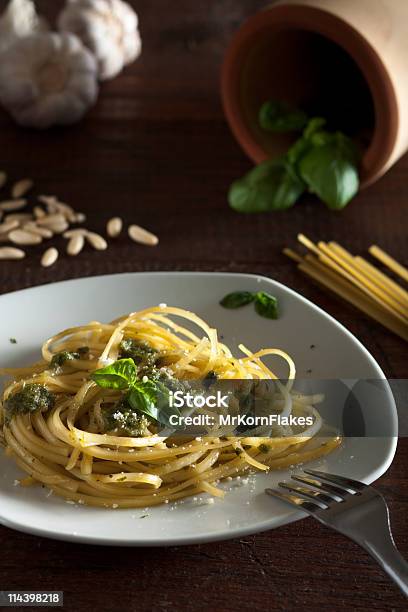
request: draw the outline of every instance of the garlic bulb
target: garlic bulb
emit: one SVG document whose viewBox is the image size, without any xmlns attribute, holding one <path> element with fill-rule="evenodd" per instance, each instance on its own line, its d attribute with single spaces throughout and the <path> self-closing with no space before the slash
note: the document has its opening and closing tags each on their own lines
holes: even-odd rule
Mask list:
<svg viewBox="0 0 408 612">
<path fill-rule="evenodd" d="M 58 21 L 59 30 L 74 32 L 96 56 L 99 68 L 99 78 L 103 80 L 115 77 L 125 66 L 133 61 L 141 54 L 141 40 L 138 28 L 138 17 L 129 5 L 121 0 L 67 0 L 67 4 L 60 15 Z"/>
<path fill-rule="evenodd" d="M 39 32 L 48 30 L 48 26 L 45 20 L 37 15 L 34 3 L 30 0 L 10 0 L 0 19 L 0 52 L 7 48 L 15 39 L 33 34 Z"/>
<path fill-rule="evenodd" d="M 43 33 L 31 35 L 18 39 L 1 54 L 0 69 L 0 101 L 20 125 L 33 127 L 45 128 L 55 125 L 62 125 L 74 123 L 82 117 L 86 111 L 96 100 L 98 91 L 97 76 L 97 65 L 94 56 L 84 47 L 79 39 L 72 34 Z"/>
</svg>

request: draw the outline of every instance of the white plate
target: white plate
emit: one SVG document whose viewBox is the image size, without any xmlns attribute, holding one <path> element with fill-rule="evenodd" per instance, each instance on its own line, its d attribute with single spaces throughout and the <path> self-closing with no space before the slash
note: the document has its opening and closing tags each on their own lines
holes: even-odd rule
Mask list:
<svg viewBox="0 0 408 612">
<path fill-rule="evenodd" d="M 122 314 L 162 302 L 193 310 L 217 328 L 228 345 L 236 352 L 238 343 L 242 342 L 252 349 L 272 346 L 281 347 L 294 357 L 300 379 L 311 369 L 315 378 L 385 378 L 377 363 L 356 338 L 330 316 L 288 288 L 267 278 L 248 275 L 213 273 L 144 273 L 95 277 L 47 285 L 0 296 L 0 366 L 11 366 L 27 364 L 38 358 L 40 346 L 44 339 L 61 329 L 95 320 L 108 321 Z M 0 522 L 11 528 L 51 538 L 109 545 L 148 546 L 197 543 L 236 537 L 277 527 L 303 517 L 304 513 L 293 511 L 289 506 L 264 495 L 265 486 L 273 486 L 288 475 L 287 471 L 254 476 L 249 485 L 232 488 L 223 500 L 216 500 L 214 505 L 196 505 L 190 501 L 176 507 L 164 506 L 150 509 L 146 518 L 140 518 L 146 513 L 139 510 L 109 510 L 70 505 L 54 496 L 47 497 L 47 491 L 39 487 L 25 489 L 12 484 L 21 473 L 0 450 Z M 391 393 L 383 403 L 384 417 L 391 425 L 392 436 L 385 438 L 347 438 L 342 447 L 320 462 L 313 462 L 325 470 L 346 475 L 370 483 L 384 473 L 392 461 L 395 451 L 397 430 L 395 405 Z M 219 299 L 233 290 L 267 290 L 278 297 L 281 315 L 276 322 L 259 317 L 250 306 L 233 312 L 218 306 Z M 17 337 L 18 344 L 10 344 L 9 337 Z"/>
</svg>

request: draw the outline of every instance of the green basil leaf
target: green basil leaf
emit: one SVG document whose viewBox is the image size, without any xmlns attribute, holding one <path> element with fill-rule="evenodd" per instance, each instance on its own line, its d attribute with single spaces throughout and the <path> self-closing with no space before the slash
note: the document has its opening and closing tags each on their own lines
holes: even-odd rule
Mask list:
<svg viewBox="0 0 408 612">
<path fill-rule="evenodd" d="M 130 405 L 133 409 L 152 418 L 157 421 L 159 417 L 157 385 L 152 381 L 148 381 L 146 382 L 137 382 L 130 391 L 127 398 Z"/>
<path fill-rule="evenodd" d="M 309 140 L 302 136 L 302 137 L 295 142 L 289 149 L 287 155 L 288 162 L 292 165 L 293 168 L 297 168 L 297 166 L 300 160 L 311 148 L 311 144 Z"/>
<path fill-rule="evenodd" d="M 326 120 L 316 116 L 309 121 L 303 133 L 302 137 L 297 140 L 289 149 L 287 155 L 288 162 L 298 171 L 298 165 L 303 156 L 314 146 L 318 146 L 332 140 L 334 135 L 329 132 L 320 129 L 326 124 Z"/>
<path fill-rule="evenodd" d="M 272 100 L 264 103 L 259 112 L 259 123 L 261 128 L 268 131 L 280 133 L 303 130 L 308 120 L 307 115 L 302 111 L 290 108 L 287 104 Z"/>
<path fill-rule="evenodd" d="M 251 171 L 242 179 L 234 182 L 231 186 L 228 197 L 230 205 L 235 211 L 247 213 L 265 212 L 273 210 L 284 210 L 293 206 L 305 189 L 305 184 L 298 176 L 292 166 L 286 158 L 281 158 L 276 160 L 267 160 Z"/>
<path fill-rule="evenodd" d="M 91 374 L 91 379 L 99 386 L 103 388 L 120 389 L 126 389 L 133 386 L 135 384 L 137 377 L 137 370 L 134 361 L 131 359 L 121 359 L 104 368 L 96 370 Z"/>
<path fill-rule="evenodd" d="M 321 131 L 321 128 L 326 125 L 327 121 L 323 118 L 319 117 L 314 117 L 309 120 L 309 121 L 303 133 L 303 137 L 306 139 L 310 139 L 315 133 Z"/>
<path fill-rule="evenodd" d="M 178 408 L 174 406 L 172 408 L 170 405 L 169 392 L 169 388 L 164 383 L 159 382 L 157 383 L 158 389 L 158 405 L 159 413 L 158 418 L 159 422 L 167 426 L 170 426 L 170 416 L 175 415 L 180 416 L 180 412 Z M 182 388 L 185 390 L 183 383 L 182 384 Z"/>
<path fill-rule="evenodd" d="M 358 148 L 353 140 L 341 132 L 335 132 L 335 142 L 342 152 L 343 155 L 352 163 L 358 165 L 360 161 L 361 154 Z"/>
<path fill-rule="evenodd" d="M 277 298 L 266 292 L 261 291 L 256 293 L 255 302 L 255 309 L 258 314 L 266 318 L 273 319 L 278 319 L 278 303 Z"/>
<path fill-rule="evenodd" d="M 332 209 L 342 209 L 357 194 L 359 187 L 359 179 L 352 147 L 345 140 L 337 138 L 333 142 L 313 147 L 301 160 L 299 164 L 299 170 L 303 179 L 307 184 L 311 192 L 315 194 Z"/>
<path fill-rule="evenodd" d="M 245 291 L 238 291 L 226 295 L 220 302 L 220 305 L 224 307 L 230 309 L 235 309 L 246 305 L 254 301 L 255 296 L 253 293 Z"/>
<path fill-rule="evenodd" d="M 137 381 L 128 394 L 127 401 L 133 409 L 163 424 L 168 425 L 169 421 L 171 415 L 175 414 L 180 415 L 178 409 L 174 407 L 170 407 L 169 394 L 169 390 L 162 382 L 149 380 L 145 382 L 141 381 Z"/>
</svg>

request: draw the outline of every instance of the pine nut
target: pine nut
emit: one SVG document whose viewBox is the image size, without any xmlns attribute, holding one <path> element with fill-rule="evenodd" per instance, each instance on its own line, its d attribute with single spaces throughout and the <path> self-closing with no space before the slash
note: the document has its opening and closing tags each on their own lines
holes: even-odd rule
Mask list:
<svg viewBox="0 0 408 612">
<path fill-rule="evenodd" d="M 59 255 L 57 248 L 51 247 L 44 252 L 42 257 L 41 260 L 41 265 L 44 267 L 48 267 L 52 266 L 57 260 Z"/>
<path fill-rule="evenodd" d="M 42 203 L 48 205 L 50 204 L 53 205 L 57 202 L 57 197 L 55 196 L 44 195 L 40 195 L 36 198 Z"/>
<path fill-rule="evenodd" d="M 34 245 L 42 243 L 42 237 L 27 231 L 19 229 L 15 229 L 9 233 L 9 237 L 10 241 L 16 244 L 21 245 Z"/>
<path fill-rule="evenodd" d="M 106 250 L 108 246 L 107 243 L 103 237 L 96 233 L 92 232 L 87 232 L 85 236 L 88 241 L 91 245 L 91 246 L 97 250 Z"/>
<path fill-rule="evenodd" d="M 75 256 L 79 254 L 82 250 L 84 246 L 85 240 L 84 235 L 76 233 L 78 234 L 73 235 L 69 241 L 67 248 L 67 253 L 71 256 Z"/>
<path fill-rule="evenodd" d="M 0 202 L 0 209 L 4 211 L 16 211 L 21 209 L 25 207 L 27 203 L 27 199 L 18 199 L 14 200 L 8 200 Z"/>
<path fill-rule="evenodd" d="M 7 176 L 6 172 L 2 171 L 0 171 L 0 188 L 2 188 L 5 184 L 7 181 Z"/>
<path fill-rule="evenodd" d="M 35 222 L 31 221 L 32 222 L 28 222 L 23 225 L 22 229 L 30 232 L 31 233 L 38 235 L 44 238 L 48 239 L 53 237 L 53 232 L 49 229 L 45 227 L 41 227 L 36 224 Z"/>
<path fill-rule="evenodd" d="M 122 219 L 119 217 L 115 217 L 110 219 L 107 223 L 106 231 L 108 236 L 114 238 L 118 237 L 122 231 L 123 223 Z"/>
<path fill-rule="evenodd" d="M 22 250 L 17 248 L 11 247 L 1 247 L 0 250 L 0 259 L 3 260 L 16 260 L 23 259 L 25 256 L 25 252 Z"/>
<path fill-rule="evenodd" d="M 40 225 L 47 225 L 54 222 L 66 221 L 63 215 L 59 213 L 57 213 L 53 214 L 47 215 L 36 221 Z"/>
<path fill-rule="evenodd" d="M 4 218 L 4 222 L 7 221 L 16 221 L 16 220 L 20 223 L 21 223 L 32 220 L 32 215 L 27 213 L 10 213 L 12 214 L 7 214 Z"/>
<path fill-rule="evenodd" d="M 44 226 L 51 230 L 55 233 L 62 233 L 68 229 L 69 225 L 66 219 L 60 212 L 56 214 L 48 215 L 44 217 L 37 220 L 37 225 Z"/>
<path fill-rule="evenodd" d="M 86 221 L 86 216 L 84 213 L 80 212 L 74 215 L 72 222 L 75 223 L 82 223 Z"/>
<path fill-rule="evenodd" d="M 62 202 L 56 200 L 55 205 L 56 211 L 60 213 L 70 222 L 75 222 L 76 214 L 73 208 L 70 206 Z"/>
<path fill-rule="evenodd" d="M 63 235 L 64 238 L 71 238 L 77 235 L 80 235 L 85 236 L 88 232 L 89 231 L 84 228 L 78 228 L 70 230 L 64 232 Z"/>
<path fill-rule="evenodd" d="M 11 190 L 11 194 L 13 198 L 20 198 L 24 195 L 32 188 L 34 184 L 32 180 L 27 178 L 28 179 L 23 179 L 19 181 L 14 184 Z"/>
<path fill-rule="evenodd" d="M 128 229 L 128 233 L 130 238 L 134 241 L 142 244 L 150 246 L 154 246 L 158 244 L 159 240 L 157 236 L 145 229 L 137 225 L 131 225 Z"/>
<path fill-rule="evenodd" d="M 58 200 L 57 200 L 56 196 L 39 195 L 37 199 L 42 203 L 46 205 L 46 208 L 49 215 L 57 214 L 61 212 L 60 211 L 57 206 L 57 204 Z"/>
<path fill-rule="evenodd" d="M 16 220 L 12 220 L 10 221 L 6 221 L 1 224 L 0 225 L 0 234 L 5 234 L 19 227 L 19 222 Z"/>
<path fill-rule="evenodd" d="M 35 218 L 37 219 L 44 218 L 46 215 L 45 211 L 39 206 L 35 206 L 33 210 Z"/>
<path fill-rule="evenodd" d="M 48 228 L 52 231 L 57 234 L 61 234 L 69 227 L 69 223 L 65 220 L 63 221 L 55 221 L 47 225 Z"/>
</svg>

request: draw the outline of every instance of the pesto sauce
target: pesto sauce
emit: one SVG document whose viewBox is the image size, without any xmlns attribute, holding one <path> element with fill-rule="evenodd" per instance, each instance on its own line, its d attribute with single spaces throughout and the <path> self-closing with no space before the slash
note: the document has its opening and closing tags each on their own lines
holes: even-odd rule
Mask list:
<svg viewBox="0 0 408 612">
<path fill-rule="evenodd" d="M 104 429 L 103 433 L 109 432 L 114 434 L 135 437 L 144 437 L 150 435 L 148 430 L 152 423 L 149 418 L 132 408 L 128 402 L 126 396 L 120 400 L 113 407 L 102 409 L 102 414 L 104 422 Z"/>
<path fill-rule="evenodd" d="M 27 384 L 18 391 L 13 394 L 5 401 L 4 405 L 6 417 L 6 422 L 10 422 L 13 417 L 19 414 L 27 414 L 37 412 L 35 411 L 47 412 L 55 405 L 55 395 L 47 389 L 44 385 L 33 383 Z"/>
<path fill-rule="evenodd" d="M 151 347 L 146 343 L 137 341 L 131 338 L 124 338 L 119 345 L 119 359 L 126 358 L 131 358 L 138 367 L 138 373 L 140 377 L 147 375 L 150 379 L 160 359 L 160 353 Z"/>
<path fill-rule="evenodd" d="M 85 356 L 89 353 L 89 347 L 79 347 L 76 352 L 65 351 L 61 351 L 53 356 L 50 364 L 52 368 L 56 368 L 61 367 L 68 361 L 74 360 L 78 360 Z"/>
</svg>

